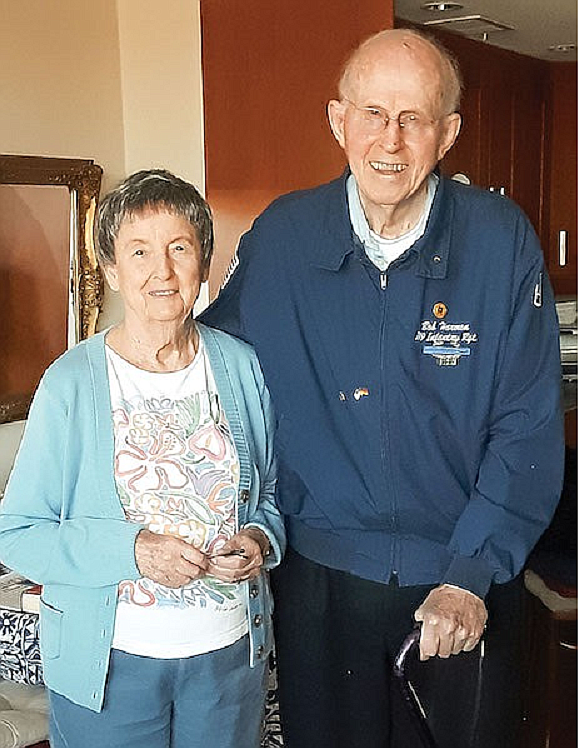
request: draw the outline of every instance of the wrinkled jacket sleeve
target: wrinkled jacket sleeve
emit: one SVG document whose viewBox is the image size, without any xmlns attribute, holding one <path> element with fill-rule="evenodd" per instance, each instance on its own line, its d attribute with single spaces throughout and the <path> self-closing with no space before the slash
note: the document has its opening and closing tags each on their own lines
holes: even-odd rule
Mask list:
<svg viewBox="0 0 578 748">
<path fill-rule="evenodd" d="M 71 417 L 65 398 L 47 384 L 46 375 L 35 394 L 20 447 L 7 486 L 0 513 L 0 560 L 6 565 L 38 583 L 47 584 L 53 583 L 92 587 L 101 587 L 140 577 L 134 558 L 134 540 L 142 526 L 125 521 L 117 496 L 110 496 L 110 518 L 102 511 L 103 489 L 100 480 L 86 480 L 88 473 L 79 471 L 76 458 L 85 426 Z M 83 453 L 84 458 L 96 461 L 95 448 L 93 454 Z M 114 516 L 114 506 L 118 506 L 118 516 Z"/>
<path fill-rule="evenodd" d="M 224 331 L 247 342 L 252 343 L 248 336 L 247 327 L 244 323 L 242 308 L 249 285 L 248 280 L 258 263 L 255 259 L 255 245 L 254 238 L 258 229 L 254 226 L 253 229 L 241 237 L 236 256 L 236 268 L 211 305 L 199 316 L 199 320 L 207 325 Z"/>
<path fill-rule="evenodd" d="M 256 527 L 263 531 L 268 537 L 270 544 L 270 550 L 264 562 L 264 569 L 272 569 L 280 563 L 284 554 L 286 545 L 284 523 L 276 504 L 275 495 L 277 480 L 277 466 L 273 446 L 275 420 L 270 395 L 263 382 L 261 382 L 261 398 L 265 428 L 265 442 L 262 457 L 262 475 L 257 509 L 246 523 L 244 527 Z"/>
<path fill-rule="evenodd" d="M 467 506 L 456 526 L 451 541 L 453 559 L 443 581 L 467 588 L 483 598 L 492 582 L 506 582 L 520 572 L 530 551 L 550 522 L 561 492 L 564 455 L 563 423 L 560 403 L 561 381 L 558 328 L 552 290 L 544 268 L 543 258 L 536 236 L 525 218 L 521 216 L 518 227 L 518 243 L 511 297 L 511 320 L 504 341 L 484 452 L 475 486 Z"/>
</svg>

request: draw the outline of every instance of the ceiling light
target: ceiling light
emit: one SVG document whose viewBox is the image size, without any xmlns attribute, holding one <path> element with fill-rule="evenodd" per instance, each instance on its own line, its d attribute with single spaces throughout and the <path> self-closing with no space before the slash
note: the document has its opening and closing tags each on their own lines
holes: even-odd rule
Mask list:
<svg viewBox="0 0 578 748">
<path fill-rule="evenodd" d="M 428 2 L 421 5 L 422 9 L 434 12 L 443 12 L 463 9 L 464 5 L 454 2 Z"/>
<path fill-rule="evenodd" d="M 480 38 L 487 42 L 488 34 L 499 31 L 516 30 L 513 26 L 476 14 L 473 15 L 444 17 L 445 18 L 424 21 L 423 24 L 429 27 L 437 27 L 460 33 L 471 38 Z"/>
</svg>

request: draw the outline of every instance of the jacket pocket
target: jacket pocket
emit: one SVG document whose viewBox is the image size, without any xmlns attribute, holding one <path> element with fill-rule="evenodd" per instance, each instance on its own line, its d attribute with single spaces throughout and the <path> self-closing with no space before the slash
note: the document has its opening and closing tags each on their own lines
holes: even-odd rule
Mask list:
<svg viewBox="0 0 578 748">
<path fill-rule="evenodd" d="M 60 656 L 61 642 L 61 635 L 63 612 L 47 604 L 41 600 L 40 603 L 40 646 L 43 657 L 50 659 L 55 659 Z"/>
</svg>

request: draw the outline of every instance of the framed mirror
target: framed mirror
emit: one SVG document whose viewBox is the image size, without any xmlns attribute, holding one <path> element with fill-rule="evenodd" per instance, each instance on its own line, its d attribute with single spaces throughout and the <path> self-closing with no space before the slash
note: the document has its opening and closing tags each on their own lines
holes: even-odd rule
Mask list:
<svg viewBox="0 0 578 748">
<path fill-rule="evenodd" d="M 103 169 L 91 160 L 11 155 L 0 155 L 0 339 L 0 424 L 26 418 L 32 396 L 42 374 L 49 364 L 68 348 L 95 332 L 98 314 L 102 305 L 103 283 L 96 258 L 93 239 L 93 228 Z"/>
</svg>

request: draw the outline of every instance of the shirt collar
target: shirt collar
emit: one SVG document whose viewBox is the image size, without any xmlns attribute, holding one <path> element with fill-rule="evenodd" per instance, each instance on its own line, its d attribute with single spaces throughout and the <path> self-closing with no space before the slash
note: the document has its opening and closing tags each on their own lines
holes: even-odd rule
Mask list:
<svg viewBox="0 0 578 748">
<path fill-rule="evenodd" d="M 417 240 L 424 234 L 427 222 L 439 180 L 438 175 L 432 174 L 428 177 L 426 199 L 423 211 L 416 225 L 403 235 L 394 240 L 388 240 L 381 237 L 371 229 L 362 205 L 356 180 L 353 174 L 350 174 L 346 182 L 350 219 L 354 232 L 364 246 L 367 255 L 374 264 L 382 270 L 414 245 Z"/>
<path fill-rule="evenodd" d="M 361 243 L 353 229 L 350 218 L 347 191 L 347 180 L 351 173 L 348 167 L 341 177 L 326 185 L 325 204 L 323 223 L 326 238 L 320 240 L 318 252 L 311 262 L 318 267 L 334 271 L 339 271 L 347 256 L 355 251 L 356 244 L 361 247 Z M 415 274 L 425 277 L 441 279 L 447 277 L 450 244 L 453 227 L 453 202 L 451 192 L 451 181 L 443 177 L 436 171 L 439 181 L 423 236 L 417 240 L 411 250 L 419 255 Z M 328 233 L 332 241 L 326 239 Z"/>
</svg>

